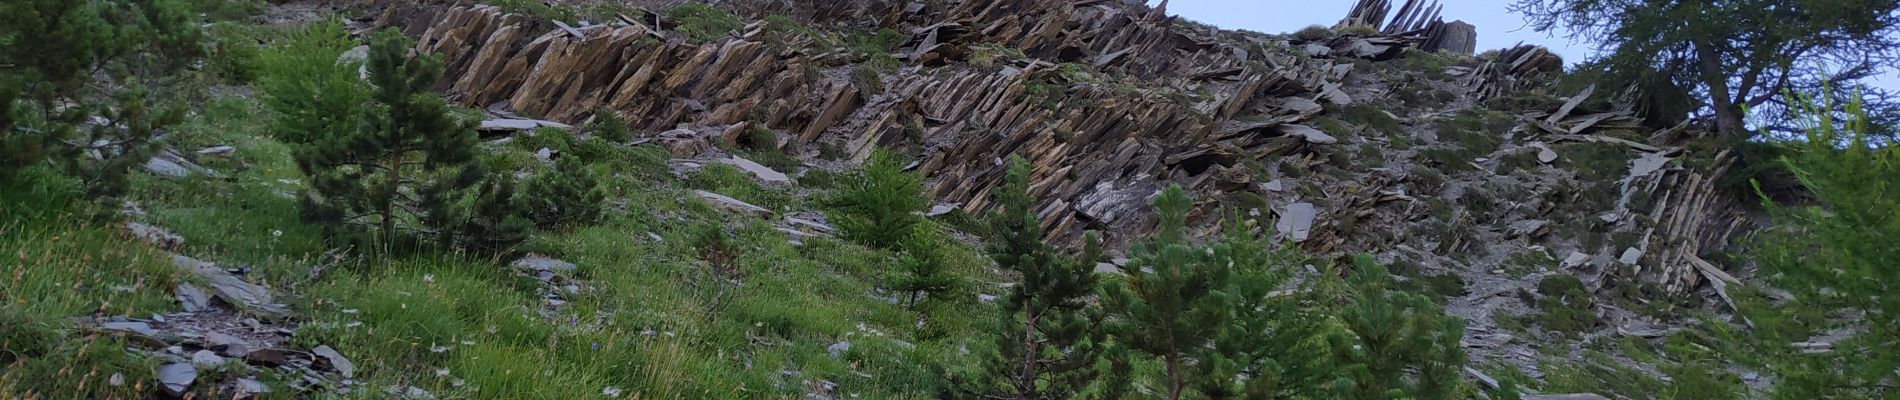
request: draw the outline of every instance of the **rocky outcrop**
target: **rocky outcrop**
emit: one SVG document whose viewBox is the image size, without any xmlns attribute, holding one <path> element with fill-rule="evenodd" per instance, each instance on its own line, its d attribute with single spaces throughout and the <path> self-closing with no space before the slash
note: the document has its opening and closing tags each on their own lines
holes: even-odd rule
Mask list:
<svg viewBox="0 0 1900 400">
<path fill-rule="evenodd" d="M 1480 290 L 1448 299 L 1448 310 L 1472 321 L 1472 333 L 1494 329 L 1493 314 L 1524 306 L 1507 294 L 1532 288 L 1533 278 L 1502 276 L 1505 263 L 1548 259 L 1533 274 L 1578 274 L 1595 290 L 1641 292 L 1648 284 L 1682 294 L 1713 286 L 1715 299 L 1736 279 L 1700 256 L 1722 251 L 1753 226 L 1716 184 L 1730 156 L 1695 152 L 1682 144 L 1698 133 L 1686 125 L 1660 131 L 1645 127 L 1623 103 L 1600 101 L 1630 92 L 1618 87 L 1552 94 L 1552 78 L 1563 72 L 1563 61 L 1543 48 L 1527 45 L 1470 58 L 1476 27 L 1441 20 L 1437 5 L 1409 0 L 1394 14 L 1388 1 L 1361 1 L 1346 24 L 1372 26 L 1376 34 L 1348 28 L 1311 38 L 1226 31 L 1170 17 L 1136 2 L 1100 0 L 970 0 L 931 2 L 789 0 L 728 2 L 744 20 L 785 14 L 819 29 L 792 29 L 756 21 L 711 42 L 690 40 L 658 13 L 625 16 L 604 24 L 552 26 L 487 5 L 422 8 L 398 13 L 423 50 L 441 53 L 449 71 L 441 90 L 466 105 L 581 126 L 603 110 L 623 116 L 643 141 L 665 145 L 675 158 L 697 158 L 756 130 L 769 131 L 807 163 L 824 168 L 845 168 L 881 147 L 907 150 L 929 179 L 927 194 L 974 216 L 986 211 L 1008 155 L 1021 155 L 1032 165 L 1030 190 L 1051 238 L 1074 243 L 1088 230 L 1103 231 L 1112 246 L 1146 235 L 1155 221 L 1147 199 L 1165 184 L 1180 184 L 1203 199 L 1192 218 L 1195 234 L 1213 233 L 1230 212 L 1278 220 L 1273 231 L 1316 254 L 1371 253 L 1386 261 L 1416 261 L 1427 271 L 1457 274 Z M 882 28 L 900 32 L 903 43 L 871 54 L 847 48 L 842 32 Z M 1647 324 L 1628 311 L 1602 310 L 1611 326 Z M 1475 354 L 1512 352 L 1482 347 Z"/>
</svg>

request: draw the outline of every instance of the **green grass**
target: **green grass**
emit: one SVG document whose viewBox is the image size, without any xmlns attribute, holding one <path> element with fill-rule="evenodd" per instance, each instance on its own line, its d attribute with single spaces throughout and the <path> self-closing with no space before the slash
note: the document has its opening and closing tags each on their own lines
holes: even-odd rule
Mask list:
<svg viewBox="0 0 1900 400">
<path fill-rule="evenodd" d="M 1597 324 L 1593 300 L 1589 292 L 1577 277 L 1564 274 L 1555 274 L 1545 277 L 1538 285 L 1539 300 L 1536 305 L 1541 313 L 1537 318 L 1539 325 L 1551 331 L 1573 333 L 1588 330 Z"/>
<path fill-rule="evenodd" d="M 723 163 L 711 163 L 689 174 L 687 184 L 690 188 L 712 192 L 728 196 L 771 210 L 782 210 L 799 204 L 799 200 L 793 196 L 784 187 L 767 187 L 758 182 L 756 177 L 732 165 Z"/>
<path fill-rule="evenodd" d="M 169 257 L 130 239 L 116 224 L 91 217 L 77 183 L 42 169 L 32 170 L 0 189 L 0 254 L 4 254 L 0 269 L 0 367 L 0 398 L 130 398 L 140 396 L 134 387 L 107 385 L 109 375 L 120 374 L 130 382 L 150 381 L 153 362 L 124 353 L 121 339 L 81 333 L 64 321 L 78 316 L 121 316 L 140 317 L 173 310 L 171 288 L 183 279 L 183 273 L 172 265 Z"/>
<path fill-rule="evenodd" d="M 1511 129 L 1514 119 L 1509 114 L 1488 110 L 1467 110 L 1452 118 L 1438 121 L 1434 126 L 1438 139 L 1438 145 L 1420 152 L 1431 164 L 1450 172 L 1471 171 L 1477 168 L 1471 164 L 1477 158 L 1486 157 L 1498 149 L 1502 141 L 1502 137 Z"/>
<path fill-rule="evenodd" d="M 1348 107 L 1341 111 L 1340 119 L 1344 121 L 1359 125 L 1370 131 L 1389 136 L 1398 135 L 1402 133 L 1400 122 L 1374 104 L 1362 103 Z"/>
<path fill-rule="evenodd" d="M 668 12 L 667 18 L 679 24 L 675 29 L 693 40 L 701 42 L 711 42 L 728 36 L 729 32 L 743 27 L 744 23 L 731 13 L 717 7 L 702 3 L 692 2 L 677 6 Z"/>
</svg>

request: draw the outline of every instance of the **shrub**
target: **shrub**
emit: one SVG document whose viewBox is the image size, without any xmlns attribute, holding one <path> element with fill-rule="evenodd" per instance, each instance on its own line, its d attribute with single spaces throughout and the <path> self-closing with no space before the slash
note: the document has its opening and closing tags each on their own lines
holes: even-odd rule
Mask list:
<svg viewBox="0 0 1900 400">
<path fill-rule="evenodd" d="M 272 111 L 269 133 L 278 140 L 294 146 L 308 144 L 335 132 L 353 131 L 364 122 L 361 107 L 370 101 L 370 89 L 360 83 L 357 63 L 338 63 L 338 57 L 356 45 L 350 38 L 339 20 L 331 19 L 288 33 L 286 37 L 259 57 L 260 68 L 259 87 L 264 102 Z"/>
<path fill-rule="evenodd" d="M 598 178 L 577 160 L 560 160 L 553 171 L 544 172 L 528 180 L 523 191 L 515 200 L 515 206 L 537 225 L 543 228 L 561 230 L 593 222 L 601 216 L 601 206 L 605 199 L 605 193 L 600 189 Z"/>
<path fill-rule="evenodd" d="M 446 102 L 429 91 L 442 72 L 440 58 L 430 55 L 408 56 L 412 44 L 396 30 L 378 32 L 369 51 L 367 66 L 376 106 L 336 105 L 342 109 L 308 109 L 298 105 L 325 104 L 326 94 L 294 91 L 271 105 L 291 131 L 308 134 L 295 150 L 298 167 L 309 178 L 309 188 L 299 199 L 306 218 L 338 227 L 366 223 L 375 227 L 373 238 L 385 249 L 407 236 L 407 225 L 420 224 L 433 230 L 439 243 L 451 244 L 458 212 L 453 207 L 484 174 L 473 150 L 477 139 L 472 121 L 455 121 Z M 321 115 L 338 112 L 360 114 L 360 124 L 337 125 L 343 119 Z M 340 67 L 328 60 L 331 69 L 349 69 L 347 65 Z M 316 98 L 286 98 L 295 95 L 312 96 Z"/>
<path fill-rule="evenodd" d="M 523 210 L 512 201 L 525 195 L 516 193 L 513 178 L 505 175 L 491 175 L 477 190 L 469 218 L 459 225 L 456 237 L 461 240 L 460 246 L 478 254 L 505 254 L 514 252 L 519 245 L 527 239 L 528 231 L 533 227 L 533 223 L 521 215 Z"/>
<path fill-rule="evenodd" d="M 0 61 L 0 102 L 0 181 L 12 180 L 23 170 L 50 161 L 68 175 L 79 179 L 93 197 L 118 195 L 126 188 L 126 176 L 157 150 L 158 132 L 183 120 L 184 109 L 165 105 L 174 94 L 189 92 L 173 76 L 197 63 L 204 56 L 203 35 L 188 3 L 181 0 L 156 0 L 137 3 L 53 0 L 19 0 L 0 3 Z M 90 124 L 96 117 L 107 123 Z"/>
<path fill-rule="evenodd" d="M 1336 34 L 1329 28 L 1319 25 L 1311 25 L 1294 33 L 1293 36 L 1296 40 L 1309 42 L 1333 38 Z"/>
<path fill-rule="evenodd" d="M 1092 344 L 1101 340 L 1101 310 L 1086 300 L 1097 288 L 1097 276 L 1092 270 L 1093 264 L 1100 256 L 1099 240 L 1090 235 L 1087 248 L 1077 258 L 1063 255 L 1042 240 L 1041 224 L 1034 212 L 1034 202 L 1027 192 L 1029 176 L 1028 164 L 1019 156 L 1011 155 L 1003 182 L 994 193 L 998 208 L 988 219 L 995 239 L 987 249 L 989 257 L 1002 269 L 1019 273 L 1023 277 L 997 305 L 1000 318 L 996 333 L 990 336 L 998 350 L 982 358 L 983 376 L 968 378 L 965 390 L 980 395 L 1026 398 L 1069 398 L 1085 389 L 1098 372 L 1088 367 L 1103 349 Z M 1024 379 L 1025 372 L 1036 379 Z"/>
<path fill-rule="evenodd" d="M 1398 121 L 1385 111 L 1374 105 L 1364 103 L 1348 107 L 1343 112 L 1341 118 L 1345 121 L 1354 123 L 1379 133 L 1390 136 L 1402 133 L 1402 127 Z"/>
<path fill-rule="evenodd" d="M 1542 313 L 1538 318 L 1538 322 L 1547 330 L 1570 333 L 1585 331 L 1595 326 L 1597 322 L 1594 307 L 1594 301 L 1590 294 L 1579 279 L 1573 276 L 1555 273 L 1541 280 L 1538 285 L 1539 300 L 1537 305 Z"/>
<path fill-rule="evenodd" d="M 619 116 L 618 112 L 604 108 L 600 108 L 594 114 L 594 120 L 586 129 L 596 137 L 617 143 L 628 141 L 631 137 L 627 122 Z"/>
<path fill-rule="evenodd" d="M 905 35 L 895 30 L 887 28 L 883 28 L 876 31 L 853 33 L 846 38 L 847 50 L 863 59 L 862 68 L 867 68 L 875 72 L 884 73 L 896 70 L 901 64 L 891 53 L 904 43 L 908 39 Z"/>
<path fill-rule="evenodd" d="M 909 295 L 906 303 L 908 307 L 916 307 L 920 299 L 930 299 L 937 294 L 952 290 L 959 281 L 947 271 L 946 239 L 932 224 L 913 224 L 913 230 L 901 245 L 902 251 L 898 261 L 902 274 L 893 282 L 892 289 Z"/>
<path fill-rule="evenodd" d="M 920 222 L 922 217 L 914 213 L 922 211 L 928 204 L 922 193 L 922 178 L 918 173 L 903 171 L 904 161 L 895 153 L 879 149 L 875 152 L 862 168 L 852 177 L 832 202 L 831 220 L 836 222 L 845 238 L 874 248 L 895 249 L 913 230 L 912 226 Z"/>
</svg>

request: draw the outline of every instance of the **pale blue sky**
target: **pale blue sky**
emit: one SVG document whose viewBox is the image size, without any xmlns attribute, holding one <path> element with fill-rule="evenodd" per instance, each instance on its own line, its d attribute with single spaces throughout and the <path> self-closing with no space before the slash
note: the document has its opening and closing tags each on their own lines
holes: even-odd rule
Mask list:
<svg viewBox="0 0 1900 400">
<path fill-rule="evenodd" d="M 1266 33 L 1288 33 L 1312 25 L 1332 26 L 1345 16 L 1354 2 L 1350 0 L 1170 0 L 1168 13 L 1227 29 L 1244 29 Z M 1478 31 L 1478 52 L 1509 47 L 1521 42 L 1542 45 L 1563 57 L 1567 63 L 1574 64 L 1595 54 L 1594 43 L 1574 43 L 1566 37 L 1538 32 L 1526 26 L 1522 16 L 1506 11 L 1511 0 L 1443 0 L 1444 9 L 1441 15 L 1446 21 L 1461 20 L 1476 26 Z M 1870 86 L 1900 91 L 1900 71 L 1890 69 L 1884 77 L 1873 79 Z M 1145 0 L 1151 5 L 1158 4 L 1160 0 Z M 1404 1 L 1394 0 L 1395 6 Z"/>
<path fill-rule="evenodd" d="M 1315 24 L 1329 26 L 1337 23 L 1349 10 L 1354 2 L 1347 0 L 1170 0 L 1168 13 L 1228 29 L 1244 29 L 1267 33 L 1287 33 Z M 1537 32 L 1525 26 L 1522 17 L 1505 11 L 1510 0 L 1454 0 L 1441 2 L 1445 8 L 1441 14 L 1447 21 L 1462 20 L 1476 26 L 1478 30 L 1478 51 L 1509 47 L 1521 42 L 1543 45 L 1573 63 L 1589 55 L 1592 50 L 1589 44 L 1572 44 L 1568 39 Z M 1159 0 L 1148 0 L 1149 4 L 1158 4 Z M 1404 1 L 1394 1 L 1395 7 Z"/>
</svg>

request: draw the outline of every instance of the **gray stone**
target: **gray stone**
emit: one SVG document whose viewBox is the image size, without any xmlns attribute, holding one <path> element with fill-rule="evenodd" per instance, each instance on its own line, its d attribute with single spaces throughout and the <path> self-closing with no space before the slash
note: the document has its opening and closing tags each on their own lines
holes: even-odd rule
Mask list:
<svg viewBox="0 0 1900 400">
<path fill-rule="evenodd" d="M 161 383 L 161 387 L 167 395 L 174 397 L 180 397 L 184 395 L 197 376 L 196 368 L 187 363 L 177 362 L 170 362 L 159 366 L 155 374 Z"/>
<path fill-rule="evenodd" d="M 572 129 L 572 126 L 555 122 L 549 121 L 529 119 L 492 119 L 482 121 L 477 130 L 484 131 L 522 131 L 531 130 L 543 127 L 561 129 Z"/>
<path fill-rule="evenodd" d="M 434 395 L 421 388 L 410 386 L 402 386 L 393 385 L 385 387 L 384 392 L 397 398 L 416 400 L 431 400 L 436 398 Z"/>
<path fill-rule="evenodd" d="M 836 229 L 830 225 L 804 219 L 791 217 L 786 217 L 786 224 L 796 227 L 808 228 L 821 233 L 832 233 Z"/>
<path fill-rule="evenodd" d="M 175 296 L 183 308 L 188 312 L 199 312 L 208 309 L 211 304 L 210 296 L 201 289 L 189 283 L 180 283 L 174 290 Z"/>
<path fill-rule="evenodd" d="M 1523 400 L 1611 400 L 1603 396 L 1587 393 L 1579 393 L 1577 394 L 1562 394 L 1540 395 L 1527 395 L 1522 397 Z"/>
<path fill-rule="evenodd" d="M 743 158 L 735 156 L 730 157 L 719 161 L 719 162 L 732 165 L 756 177 L 760 180 L 767 183 L 784 183 L 792 181 L 786 174 L 777 171 L 756 162 Z"/>
<path fill-rule="evenodd" d="M 1296 124 L 1280 125 L 1280 132 L 1286 136 L 1300 138 L 1309 143 L 1320 144 L 1326 144 L 1337 143 L 1338 139 L 1314 128 L 1308 126 Z"/>
<path fill-rule="evenodd" d="M 106 322 L 100 324 L 100 328 L 105 330 L 132 333 L 148 337 L 157 337 L 160 333 L 144 322 L 128 321 L 122 322 Z"/>
<path fill-rule="evenodd" d="M 1572 252 L 1563 260 L 1561 266 L 1566 269 L 1573 268 L 1585 265 L 1588 261 L 1590 257 L 1587 254 L 1579 252 Z"/>
<path fill-rule="evenodd" d="M 1635 248 L 1626 248 L 1619 257 L 1617 261 L 1622 264 L 1627 265 L 1634 265 L 1641 260 L 1640 259 L 1643 254 L 1643 251 Z"/>
<path fill-rule="evenodd" d="M 1543 235 L 1544 229 L 1548 224 L 1548 221 L 1540 220 L 1519 220 L 1510 224 L 1508 233 L 1512 237 L 1530 237 L 1534 238 Z"/>
<path fill-rule="evenodd" d="M 153 157 L 146 162 L 144 167 L 147 171 L 161 176 L 172 177 L 185 177 L 191 175 L 191 170 L 179 163 L 169 159 L 158 157 Z"/>
<path fill-rule="evenodd" d="M 250 352 L 247 341 L 241 338 L 231 335 L 219 332 L 208 332 L 204 338 L 205 344 L 213 350 L 217 350 L 219 354 L 230 357 L 242 357 Z"/>
<path fill-rule="evenodd" d="M 271 318 L 278 318 L 288 315 L 288 310 L 281 305 L 275 303 L 268 289 L 262 286 L 250 283 L 219 268 L 214 264 L 179 255 L 173 255 L 173 263 L 194 274 L 209 286 L 214 296 L 243 311 Z"/>
<path fill-rule="evenodd" d="M 830 355 L 835 358 L 840 358 L 850 349 L 851 345 L 849 341 L 840 341 L 827 347 L 827 350 Z"/>
<path fill-rule="evenodd" d="M 1631 161 L 1630 176 L 1635 177 L 1648 175 L 1663 168 L 1671 159 L 1659 152 L 1646 152 L 1636 159 Z"/>
<path fill-rule="evenodd" d="M 226 362 L 224 358 L 209 350 L 199 350 L 192 355 L 191 360 L 192 365 L 203 368 L 212 368 L 220 366 Z"/>
<path fill-rule="evenodd" d="M 175 248 L 185 242 L 185 238 L 164 228 L 136 222 L 129 222 L 124 225 L 129 233 L 143 242 L 162 249 L 170 249 Z"/>
<path fill-rule="evenodd" d="M 216 146 L 211 146 L 199 149 L 195 152 L 200 155 L 219 156 L 230 156 L 234 154 L 236 150 L 235 147 L 227 145 L 218 145 Z"/>
<path fill-rule="evenodd" d="M 962 205 L 957 203 L 949 203 L 947 204 L 941 203 L 933 205 L 931 209 L 924 213 L 925 216 L 932 217 L 948 214 L 958 209 Z"/>
<path fill-rule="evenodd" d="M 1542 143 L 1534 143 L 1532 146 L 1536 148 L 1538 161 L 1547 164 L 1555 161 L 1558 157 L 1557 153 Z"/>
<path fill-rule="evenodd" d="M 577 267 L 576 265 L 565 261 L 545 256 L 532 254 L 515 261 L 510 265 L 519 268 L 537 271 L 570 272 L 574 271 Z"/>
<path fill-rule="evenodd" d="M 326 345 L 320 345 L 312 349 L 312 353 L 322 361 L 326 362 L 330 367 L 346 378 L 353 378 L 354 372 L 354 365 L 345 357 L 332 348 Z"/>
<path fill-rule="evenodd" d="M 1311 113 L 1315 113 L 1323 110 L 1323 106 L 1318 103 L 1308 99 L 1297 97 L 1291 97 L 1282 99 L 1281 107 L 1301 114 Z"/>
<path fill-rule="evenodd" d="M 710 202 L 716 207 L 732 211 L 765 216 L 770 215 L 771 211 L 761 207 L 727 196 L 715 193 L 699 190 L 693 191 L 697 196 Z"/>
<path fill-rule="evenodd" d="M 1280 233 L 1286 235 L 1295 242 L 1302 242 L 1310 236 L 1312 228 L 1317 219 L 1318 213 L 1314 205 L 1310 203 L 1292 203 L 1279 212 L 1280 218 L 1276 223 L 1276 230 Z"/>
<path fill-rule="evenodd" d="M 335 62 L 340 64 L 349 63 L 361 63 L 366 61 L 369 49 L 368 45 L 363 45 L 355 47 L 340 54 Z"/>
<path fill-rule="evenodd" d="M 240 378 L 235 381 L 236 395 L 240 398 L 250 398 L 257 394 L 271 393 L 269 386 L 260 381 L 249 378 Z"/>
</svg>

